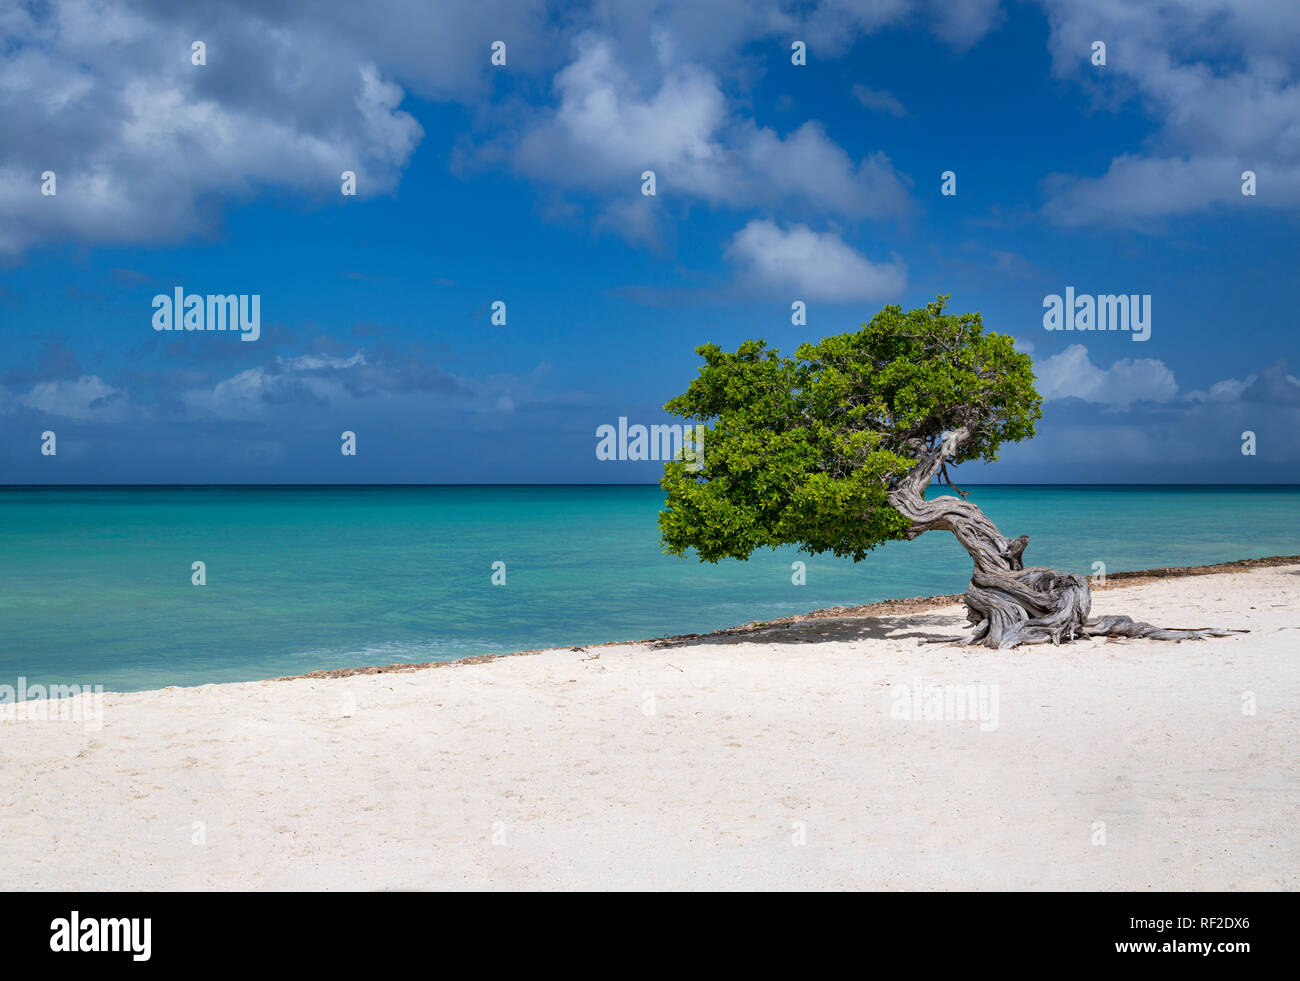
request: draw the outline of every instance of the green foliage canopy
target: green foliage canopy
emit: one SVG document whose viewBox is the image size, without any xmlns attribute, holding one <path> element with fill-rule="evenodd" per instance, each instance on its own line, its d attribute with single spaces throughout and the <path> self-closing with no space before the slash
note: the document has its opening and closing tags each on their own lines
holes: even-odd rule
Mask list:
<svg viewBox="0 0 1300 981">
<path fill-rule="evenodd" d="M 996 461 L 1000 444 L 1032 437 L 1041 412 L 1029 355 L 1015 351 L 1012 337 L 984 331 L 980 314 L 946 315 L 944 298 L 905 313 L 896 304 L 884 308 L 859 330 L 800 345 L 792 359 L 760 340 L 747 341 L 731 354 L 710 343 L 695 349 L 705 362 L 686 392 L 665 404 L 666 411 L 705 425 L 701 469 L 680 460 L 668 462 L 661 485 L 668 497 L 658 520 L 665 551 L 680 555 L 693 547 L 703 561 L 747 557 L 757 548 L 797 544 L 810 553 L 830 552 L 860 560 L 879 543 L 905 537 L 910 522 L 889 504 L 889 491 L 945 433 L 966 425 L 971 435 L 958 448 L 951 462 Z"/>
</svg>

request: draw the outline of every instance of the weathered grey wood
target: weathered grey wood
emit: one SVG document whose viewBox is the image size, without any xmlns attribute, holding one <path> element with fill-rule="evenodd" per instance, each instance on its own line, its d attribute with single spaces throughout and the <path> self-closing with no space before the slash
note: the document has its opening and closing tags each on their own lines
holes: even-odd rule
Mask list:
<svg viewBox="0 0 1300 981">
<path fill-rule="evenodd" d="M 998 649 L 1030 644 L 1071 642 L 1077 638 L 1103 636 L 1170 640 L 1200 639 L 1240 632 L 1222 628 L 1166 629 L 1118 615 L 1090 619 L 1091 592 L 1085 577 L 1037 567 L 1024 568 L 1022 556 L 1028 543 L 1028 536 L 1007 539 L 977 505 L 964 499 L 945 496 L 925 500 L 924 490 L 972 433 L 964 426 L 945 434 L 941 440 L 922 449 L 919 463 L 890 490 L 890 504 L 912 523 L 906 537 L 913 539 L 930 530 L 951 531 L 975 562 L 972 579 L 964 597 L 974 632 L 967 643 Z"/>
</svg>

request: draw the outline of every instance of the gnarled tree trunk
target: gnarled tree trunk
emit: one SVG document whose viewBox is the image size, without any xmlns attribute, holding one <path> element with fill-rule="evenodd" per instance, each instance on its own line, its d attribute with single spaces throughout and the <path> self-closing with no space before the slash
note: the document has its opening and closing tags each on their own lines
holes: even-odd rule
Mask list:
<svg viewBox="0 0 1300 981">
<path fill-rule="evenodd" d="M 1199 639 L 1239 632 L 1218 628 L 1164 629 L 1120 615 L 1089 619 L 1091 598 L 1086 578 L 1039 567 L 1025 568 L 1021 557 L 1028 543 L 1027 535 L 1008 540 L 976 505 L 960 497 L 941 496 L 926 501 L 923 490 L 971 433 L 965 426 L 947 434 L 941 445 L 923 451 L 919 463 L 889 492 L 892 506 L 913 523 L 906 536 L 911 540 L 930 530 L 950 530 L 974 560 L 974 572 L 964 598 L 975 631 L 968 643 L 999 649 L 1025 644 L 1054 643 L 1090 636 L 1142 637 L 1165 640 Z"/>
</svg>

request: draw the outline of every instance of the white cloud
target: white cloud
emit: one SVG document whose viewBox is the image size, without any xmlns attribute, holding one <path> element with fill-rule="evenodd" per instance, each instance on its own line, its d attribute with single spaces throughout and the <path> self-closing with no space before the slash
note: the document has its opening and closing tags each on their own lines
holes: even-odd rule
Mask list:
<svg viewBox="0 0 1300 981">
<path fill-rule="evenodd" d="M 362 351 L 347 358 L 316 354 L 277 358 L 265 365 L 247 369 L 221 381 L 211 388 L 192 389 L 181 393 L 180 397 L 193 418 L 250 419 L 264 416 L 270 406 L 291 402 L 326 404 L 337 403 L 351 397 L 344 375 L 351 369 L 362 368 L 368 363 Z"/>
<path fill-rule="evenodd" d="M 1251 374 L 1244 380 L 1226 379 L 1212 385 L 1208 392 L 1198 390 L 1187 393 L 1186 399 L 1193 402 L 1234 402 L 1239 400 L 1244 392 L 1256 382 L 1258 375 Z"/>
<path fill-rule="evenodd" d="M 1172 371 L 1161 361 L 1153 359 L 1120 359 L 1108 369 L 1102 369 L 1091 362 L 1087 349 L 1082 344 L 1074 344 L 1057 354 L 1036 363 L 1035 370 L 1038 390 L 1045 400 L 1076 398 L 1113 407 L 1127 407 L 1137 401 L 1170 402 L 1177 394 L 1177 385 Z"/>
<path fill-rule="evenodd" d="M 948 0 L 823 0 L 803 5 L 781 0 L 669 0 L 651 5 L 618 2 L 573 6 L 553 0 L 377 0 L 364 4 L 317 4 L 306 17 L 293 5 L 230 0 L 224 5 L 168 5 L 145 0 L 51 0 L 49 4 L 0 5 L 0 168 L 0 255 L 65 240 L 87 243 L 172 243 L 217 229 L 224 204 L 273 190 L 336 202 L 341 171 L 356 171 L 360 196 L 394 190 L 424 131 L 401 106 L 405 90 L 430 100 L 455 100 L 469 106 L 480 132 L 506 133 L 478 149 L 480 163 L 514 162 L 520 172 L 561 187 L 633 194 L 642 169 L 659 167 L 663 192 L 735 207 L 788 205 L 860 219 L 902 215 L 911 207 L 906 183 L 881 152 L 853 160 L 813 121 L 784 134 L 759 126 L 723 94 L 734 83 L 749 88 L 755 64 L 745 51 L 755 41 L 787 48 L 791 37 L 806 40 L 814 58 L 824 61 L 843 55 L 858 38 L 886 27 L 927 28 L 957 48 L 972 44 L 997 22 L 997 0 L 952 5 Z M 493 101 L 500 73 L 486 55 L 493 40 L 507 41 L 510 75 L 543 79 L 553 71 L 560 106 L 549 113 L 522 95 Z M 658 236 L 610 206 L 607 217 L 644 242 Z M 49 168 L 58 175 L 58 196 L 41 196 L 37 176 Z M 586 31 L 595 39 L 565 66 L 569 39 Z M 192 66 L 190 45 L 197 39 L 207 44 L 207 65 Z"/>
<path fill-rule="evenodd" d="M 908 191 L 886 156 L 876 152 L 855 164 L 817 122 L 809 121 L 785 136 L 734 115 L 715 75 L 694 64 L 667 64 L 657 85 L 647 91 L 633 78 L 610 39 L 587 33 L 577 42 L 575 59 L 556 76 L 557 110 L 527 132 L 514 152 L 515 165 L 522 173 L 567 187 L 633 196 L 639 193 L 642 172 L 655 170 L 658 197 L 685 196 L 733 207 L 791 203 L 856 219 L 901 216 L 910 210 Z"/>
<path fill-rule="evenodd" d="M 1228 378 L 1213 384 L 1208 391 L 1192 391 L 1185 396 L 1190 402 L 1223 404 L 1234 403 L 1263 403 L 1278 406 L 1300 406 L 1300 379 L 1286 372 L 1285 362 L 1281 360 L 1257 373 L 1250 374 L 1243 379 Z"/>
<path fill-rule="evenodd" d="M 964 0 L 960 3 L 949 0 L 933 0 L 927 14 L 933 19 L 933 28 L 936 35 L 957 49 L 965 49 L 976 43 L 1001 20 L 1000 0 Z"/>
<path fill-rule="evenodd" d="M 818 233 L 803 225 L 794 225 L 784 230 L 771 221 L 755 219 L 736 233 L 726 252 L 727 257 L 740 267 L 742 283 L 755 290 L 765 292 L 784 290 L 794 299 L 840 302 L 897 298 L 905 286 L 906 269 L 898 258 L 887 264 L 873 263 L 832 233 Z"/>
<path fill-rule="evenodd" d="M 908 116 L 908 112 L 897 98 L 887 91 L 873 89 L 861 84 L 855 84 L 851 90 L 854 97 L 866 108 L 886 113 L 901 118 Z"/>
<path fill-rule="evenodd" d="M 832 0 L 798 3 L 787 0 L 662 0 L 652 3 L 626 0 L 591 4 L 588 11 L 575 10 L 571 3 L 563 11 L 570 20 L 615 38 L 634 69 L 661 57 L 662 36 L 671 36 L 675 53 L 685 60 L 717 64 L 730 62 L 743 47 L 759 39 L 775 43 L 788 54 L 791 40 L 804 40 L 813 59 L 828 60 L 843 56 L 859 38 L 889 27 L 927 29 L 951 46 L 962 50 L 979 40 L 998 20 L 998 0 Z"/>
<path fill-rule="evenodd" d="M 1122 403 L 1131 393 L 1113 391 L 1127 382 L 1090 365 L 1079 344 L 1048 361 L 1061 368 L 1084 382 L 1057 398 L 1074 394 L 1106 407 L 1095 411 L 1071 402 L 1048 401 L 1038 439 L 1006 449 L 1007 476 L 1016 479 L 1038 479 L 1046 466 L 1057 480 L 1211 480 L 1222 481 L 1295 480 L 1295 461 L 1300 460 L 1300 381 L 1287 374 L 1285 363 L 1280 361 L 1242 379 L 1226 379 L 1203 391 L 1194 391 L 1172 399 Z M 1158 367 L 1148 370 L 1148 393 L 1173 390 L 1172 377 L 1163 386 L 1157 380 L 1165 373 Z M 1243 431 L 1256 432 L 1259 454 L 1252 458 L 1241 453 Z M 1045 392 L 1056 380 L 1044 378 L 1039 364 L 1039 390 Z M 1094 390 L 1079 395 L 1090 379 Z"/>
<path fill-rule="evenodd" d="M 167 10 L 66 0 L 8 15 L 4 33 L 11 42 L 0 49 L 0 118 L 6 136 L 0 148 L 0 252 L 17 253 L 31 246 L 67 239 L 88 242 L 170 242 L 213 228 L 219 214 L 207 201 L 250 196 L 269 186 L 315 197 L 338 194 L 342 170 L 355 171 L 361 197 L 393 189 L 423 133 L 415 118 L 397 108 L 404 96 L 372 60 L 323 22 L 289 28 L 263 20 L 256 10 L 212 24 L 202 15 L 169 23 Z M 191 65 L 191 43 L 200 36 L 207 46 L 205 66 Z M 42 196 L 39 176 L 48 169 L 56 174 L 57 195 Z"/>
<path fill-rule="evenodd" d="M 1055 176 L 1045 184 L 1050 196 L 1044 214 L 1062 225 L 1125 224 L 1140 226 L 1141 220 L 1198 211 L 1217 204 L 1263 208 L 1300 206 L 1300 83 L 1295 66 L 1300 62 L 1300 6 L 1292 0 L 1257 0 L 1230 4 L 1206 0 L 1042 0 L 1049 12 L 1054 70 L 1058 75 L 1077 77 L 1115 105 L 1134 95 L 1158 125 L 1146 151 L 1119 155 L 1100 177 Z M 1241 195 L 1241 173 L 1247 169 L 1257 173 L 1257 195 L 1252 199 Z M 1093 40 L 1107 42 L 1107 65 L 1091 66 L 1089 58 Z"/>
<path fill-rule="evenodd" d="M 547 395 L 537 395 L 537 381 L 546 373 L 543 365 L 527 376 L 502 373 L 471 379 L 450 375 L 415 348 L 366 353 L 359 350 L 348 356 L 320 353 L 276 357 L 211 384 L 182 390 L 176 394 L 192 419 L 270 420 L 285 413 L 311 413 L 325 406 L 346 412 L 361 411 L 364 404 L 398 416 L 456 411 L 507 413 L 544 403 Z"/>
<path fill-rule="evenodd" d="M 1241 195 L 1241 173 L 1252 168 L 1268 192 L 1263 206 L 1280 206 L 1300 203 L 1300 166 L 1279 166 L 1264 160 L 1249 161 L 1242 157 L 1214 156 L 1163 158 L 1123 155 L 1113 160 L 1104 176 L 1096 178 L 1062 178 L 1057 174 L 1045 182 L 1047 189 L 1057 191 L 1044 207 L 1044 214 L 1061 225 L 1121 224 L 1138 226 L 1141 220 L 1191 212 L 1215 205 L 1226 205 L 1252 200 Z"/>
<path fill-rule="evenodd" d="M 661 192 L 731 207 L 793 207 L 852 219 L 897 217 L 912 208 L 907 182 L 882 152 L 851 158 L 815 120 L 780 134 L 741 112 L 727 92 L 754 82 L 746 46 L 804 39 L 818 61 L 840 57 L 858 38 L 884 28 L 927 29 L 956 48 L 968 47 L 997 26 L 1003 14 L 998 0 L 826 0 L 798 5 L 779 0 L 670 0 L 652 5 L 604 3 L 568 10 L 546 0 L 375 0 L 367 5 L 323 4 L 303 18 L 290 6 L 229 0 L 230 17 L 216 9 L 128 0 L 112 5 L 83 0 L 0 7 L 0 124 L 0 254 L 58 241 L 133 243 L 177 241 L 217 226 L 222 203 L 274 189 L 326 200 L 337 194 L 340 171 L 354 169 L 362 196 L 392 191 L 424 134 L 418 122 L 400 108 L 405 92 L 468 103 L 485 130 L 520 134 L 481 148 L 480 160 L 510 161 L 522 173 L 561 188 L 633 196 L 643 169 L 657 169 Z M 1112 107 L 1136 100 L 1156 124 L 1149 141 L 1114 157 L 1101 173 L 1054 176 L 1043 213 L 1061 225 L 1140 223 L 1211 207 L 1300 208 L 1300 4 L 1280 0 L 1039 0 L 1048 12 L 1054 70 L 1081 81 Z M 493 105 L 488 44 L 506 39 L 512 76 L 553 77 L 558 105 L 550 112 L 520 100 Z M 864 81 L 854 89 L 864 105 L 897 115 L 905 111 L 896 98 Z M 604 216 L 639 241 L 657 241 L 655 231 L 606 202 Z M 58 173 L 58 197 L 40 196 L 38 175 L 49 168 Z M 1259 176 L 1256 198 L 1240 196 L 1240 173 L 1248 168 Z M 208 65 L 190 65 L 190 43 L 200 36 L 208 46 Z M 1090 44 L 1107 40 L 1108 65 L 1089 65 Z M 565 39 L 588 31 L 567 65 Z"/>
<path fill-rule="evenodd" d="M 83 375 L 75 379 L 63 379 L 38 382 L 27 394 L 14 398 L 17 403 L 44 413 L 84 421 L 117 421 L 126 417 L 126 394 L 97 376 Z"/>
</svg>

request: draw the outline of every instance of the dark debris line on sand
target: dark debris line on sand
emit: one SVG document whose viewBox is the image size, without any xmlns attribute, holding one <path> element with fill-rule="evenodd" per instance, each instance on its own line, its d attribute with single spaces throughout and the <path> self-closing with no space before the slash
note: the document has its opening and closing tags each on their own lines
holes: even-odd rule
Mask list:
<svg viewBox="0 0 1300 981">
<path fill-rule="evenodd" d="M 689 634 L 635 641 L 622 641 L 584 645 L 588 649 L 636 644 L 669 645 L 710 637 L 737 636 L 818 619 L 876 617 L 916 613 L 958 604 L 963 601 L 963 593 L 885 600 L 860 606 L 830 608 L 768 621 L 758 621 L 705 634 Z M 1124 572 L 1107 573 L 1104 584 L 1091 586 L 1095 590 L 1141 585 L 1165 579 L 1223 573 L 1300 564 L 1300 554 L 1239 560 L 1211 565 L 1161 568 Z M 433 668 L 484 663 L 507 657 L 541 653 L 555 648 L 542 648 L 499 654 L 487 654 L 447 661 L 323 670 L 271 679 L 277 681 L 308 679 L 331 679 L 359 675 L 406 673 Z"/>
</svg>

